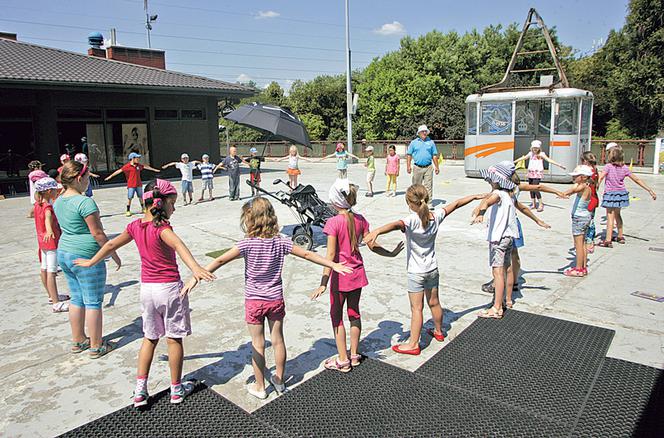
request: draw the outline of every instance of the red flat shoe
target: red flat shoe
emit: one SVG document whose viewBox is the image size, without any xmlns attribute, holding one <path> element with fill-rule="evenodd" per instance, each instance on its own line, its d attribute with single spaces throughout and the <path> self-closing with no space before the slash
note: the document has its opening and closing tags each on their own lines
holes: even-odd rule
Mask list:
<svg viewBox="0 0 664 438">
<path fill-rule="evenodd" d="M 434 329 L 428 329 L 427 332 L 430 335 L 438 341 L 441 342 L 443 342 L 445 338 L 444 334 L 442 332 L 440 333 L 436 333 Z"/>
<path fill-rule="evenodd" d="M 417 348 L 409 350 L 405 350 L 401 349 L 401 345 L 394 345 L 393 347 L 392 345 L 392 350 L 397 353 L 411 355 L 420 355 L 421 351 L 420 347 L 418 346 Z"/>
</svg>

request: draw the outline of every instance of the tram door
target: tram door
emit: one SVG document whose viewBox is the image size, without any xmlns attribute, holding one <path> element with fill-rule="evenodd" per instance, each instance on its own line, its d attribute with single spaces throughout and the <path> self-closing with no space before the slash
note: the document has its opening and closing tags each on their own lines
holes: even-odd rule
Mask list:
<svg viewBox="0 0 664 438">
<path fill-rule="evenodd" d="M 549 155 L 551 114 L 551 100 L 534 100 L 530 101 L 516 101 L 515 128 L 515 148 L 514 157 L 515 159 L 527 154 L 530 150 L 531 142 L 536 139 L 541 141 L 542 145 L 542 151 Z M 548 164 L 545 160 L 543 168 L 548 169 Z"/>
</svg>

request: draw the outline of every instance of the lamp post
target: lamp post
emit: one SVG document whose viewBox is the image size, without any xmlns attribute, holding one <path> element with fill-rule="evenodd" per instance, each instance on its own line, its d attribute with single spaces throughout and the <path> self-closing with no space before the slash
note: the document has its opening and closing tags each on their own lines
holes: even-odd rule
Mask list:
<svg viewBox="0 0 664 438">
<path fill-rule="evenodd" d="M 345 40 L 346 48 L 346 77 L 347 111 L 347 147 L 349 153 L 353 153 L 352 126 L 352 103 L 353 99 L 351 81 L 351 60 L 350 37 L 349 14 L 349 0 L 345 0 L 345 18 L 346 36 Z"/>
<path fill-rule="evenodd" d="M 153 15 L 150 15 L 148 9 L 148 0 L 144 0 L 144 8 L 146 16 L 146 20 L 147 40 L 148 48 L 151 48 L 151 38 L 150 33 L 152 29 L 152 23 L 157 20 L 158 16 L 157 14 Z"/>
</svg>

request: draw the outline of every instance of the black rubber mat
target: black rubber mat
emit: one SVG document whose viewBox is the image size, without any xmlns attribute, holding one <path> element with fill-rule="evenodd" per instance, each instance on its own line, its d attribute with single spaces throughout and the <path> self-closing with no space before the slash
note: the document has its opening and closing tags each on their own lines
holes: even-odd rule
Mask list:
<svg viewBox="0 0 664 438">
<path fill-rule="evenodd" d="M 611 358 L 606 358 L 573 434 L 576 437 L 660 437 L 664 436 L 664 371 L 642 365 Z"/>
<path fill-rule="evenodd" d="M 131 406 L 126 407 L 66 433 L 62 437 L 100 438 L 115 437 L 233 437 L 268 437 L 283 436 L 276 430 L 254 418 L 237 406 L 200 383 L 195 392 L 178 405 L 170 404 L 168 389 L 159 393 L 152 397 L 147 410 L 140 411 Z"/>
<path fill-rule="evenodd" d="M 418 369 L 416 373 L 442 383 L 483 395 L 526 412 L 563 424 L 571 430 L 606 354 L 614 333 L 610 330 L 522 312 L 509 310 L 501 320 L 477 319 L 448 345 Z"/>
<path fill-rule="evenodd" d="M 489 436 L 513 436 L 551 437 L 565 435 L 565 429 L 558 424 L 521 412 L 516 412 L 508 407 L 454 388 L 445 387 L 408 371 L 375 360 L 367 359 L 362 364 L 346 374 L 335 371 L 324 371 L 303 383 L 290 392 L 254 412 L 254 416 L 272 425 L 288 435 L 302 437 L 362 437 Z"/>
</svg>

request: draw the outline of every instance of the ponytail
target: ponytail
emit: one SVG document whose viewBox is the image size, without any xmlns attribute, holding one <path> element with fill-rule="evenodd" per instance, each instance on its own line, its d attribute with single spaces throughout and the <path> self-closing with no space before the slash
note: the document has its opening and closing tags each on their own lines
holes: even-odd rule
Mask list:
<svg viewBox="0 0 664 438">
<path fill-rule="evenodd" d="M 144 200 L 145 206 L 149 210 L 153 217 L 152 222 L 155 227 L 159 227 L 168 222 L 168 217 L 164 208 L 164 202 L 170 195 L 162 195 L 159 188 L 157 185 L 155 180 L 147 184 L 145 188 L 145 192 L 152 191 L 152 196 Z"/>
<path fill-rule="evenodd" d="M 356 230 L 354 214 L 350 208 L 345 210 L 340 210 L 340 214 L 344 215 L 346 219 L 348 233 L 353 253 L 359 251 L 359 240 L 357 236 L 357 230 Z M 349 189 L 349 193 L 345 195 L 346 200 L 351 207 L 357 204 L 357 194 L 358 186 L 350 184 Z"/>
<path fill-rule="evenodd" d="M 420 184 L 414 184 L 407 189 L 406 196 L 406 200 L 409 206 L 418 216 L 422 224 L 423 230 L 428 227 L 430 220 L 430 211 L 428 207 L 429 197 L 428 192 L 424 186 Z"/>
</svg>

